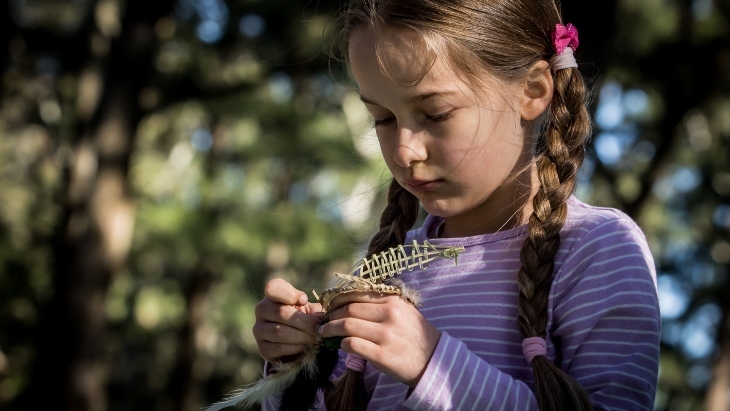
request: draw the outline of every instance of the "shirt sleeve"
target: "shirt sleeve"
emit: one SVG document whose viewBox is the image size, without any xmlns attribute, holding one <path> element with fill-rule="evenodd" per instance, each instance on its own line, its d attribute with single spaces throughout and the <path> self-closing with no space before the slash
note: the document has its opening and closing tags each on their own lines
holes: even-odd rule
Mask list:
<svg viewBox="0 0 730 411">
<path fill-rule="evenodd" d="M 555 344 L 561 348 L 561 368 L 579 381 L 589 394 L 596 409 L 653 410 L 658 374 L 661 321 L 658 301 L 654 263 L 642 232 L 630 218 L 623 216 L 607 221 L 586 235 L 581 241 L 577 242 L 555 280 L 550 334 Z"/>
<path fill-rule="evenodd" d="M 643 235 L 633 221 L 625 217 L 611 219 L 594 228 L 574 244 L 563 264 L 556 268 L 548 310 L 549 322 L 548 354 L 560 368 L 577 380 L 588 392 L 595 409 L 652 410 L 658 373 L 660 322 L 654 265 Z M 464 343 L 443 332 L 441 338 L 422 378 L 404 404 L 410 410 L 534 410 L 538 408 L 535 395 L 526 383 L 500 371 L 469 350 Z"/>
<path fill-rule="evenodd" d="M 516 379 L 492 366 L 468 349 L 464 343 L 442 331 L 441 337 L 423 376 L 411 394 L 403 404 L 409 410 L 537 410 L 537 402 L 529 387 L 523 382 Z"/>
</svg>

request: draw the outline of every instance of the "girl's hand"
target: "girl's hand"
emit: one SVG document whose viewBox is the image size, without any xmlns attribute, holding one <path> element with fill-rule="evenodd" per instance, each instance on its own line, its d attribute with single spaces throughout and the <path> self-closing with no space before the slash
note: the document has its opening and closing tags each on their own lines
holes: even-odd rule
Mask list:
<svg viewBox="0 0 730 411">
<path fill-rule="evenodd" d="M 374 292 L 356 292 L 342 295 L 336 298 L 331 305 L 329 321 L 320 328 L 320 335 L 325 338 L 335 336 L 345 336 L 340 346 L 343 350 L 363 357 L 379 370 L 414 389 L 423 374 L 440 338 L 441 332 L 428 322 L 415 307 L 398 296 L 381 294 Z"/>
<path fill-rule="evenodd" d="M 255 308 L 256 321 L 253 327 L 253 333 L 258 346 L 259 354 L 269 362 L 282 361 L 292 361 L 307 350 L 307 345 L 318 344 L 321 339 L 317 331 L 323 317 L 321 304 L 315 303 L 308 303 L 307 295 L 282 279 L 273 279 L 265 285 L 265 298 L 258 303 Z"/>
</svg>

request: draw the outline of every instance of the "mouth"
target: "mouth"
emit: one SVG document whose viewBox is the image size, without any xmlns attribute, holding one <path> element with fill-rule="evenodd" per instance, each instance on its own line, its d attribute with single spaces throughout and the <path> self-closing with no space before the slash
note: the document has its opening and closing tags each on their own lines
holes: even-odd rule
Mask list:
<svg viewBox="0 0 730 411">
<path fill-rule="evenodd" d="M 423 192 L 430 191 L 434 189 L 440 185 L 444 181 L 440 179 L 433 180 L 407 179 L 403 181 L 403 183 L 405 188 L 412 192 Z"/>
</svg>

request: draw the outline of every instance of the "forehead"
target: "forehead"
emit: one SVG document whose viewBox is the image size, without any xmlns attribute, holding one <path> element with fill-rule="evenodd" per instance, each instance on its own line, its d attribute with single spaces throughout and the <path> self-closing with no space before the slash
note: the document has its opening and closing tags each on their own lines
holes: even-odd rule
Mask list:
<svg viewBox="0 0 730 411">
<path fill-rule="evenodd" d="M 450 85 L 454 86 L 455 73 L 443 60 L 435 56 L 434 52 L 429 49 L 422 37 L 412 30 L 397 28 L 386 28 L 376 33 L 373 29 L 361 29 L 354 32 L 351 37 L 348 49 L 351 68 L 356 81 L 363 92 L 374 83 L 394 83 L 400 87 L 413 88 L 446 87 Z"/>
<path fill-rule="evenodd" d="M 351 37 L 349 47 L 349 56 L 351 63 L 359 68 L 371 68 L 375 66 L 379 67 L 381 71 L 397 80 L 406 81 L 417 79 L 423 75 L 432 59 L 432 55 L 421 37 L 413 30 L 394 28 L 386 28 L 377 32 L 371 28 L 356 30 Z"/>
</svg>

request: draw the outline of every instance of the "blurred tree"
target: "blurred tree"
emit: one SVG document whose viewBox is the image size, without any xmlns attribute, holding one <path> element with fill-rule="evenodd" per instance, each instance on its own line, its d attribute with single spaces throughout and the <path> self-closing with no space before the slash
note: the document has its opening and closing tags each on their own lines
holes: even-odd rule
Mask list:
<svg viewBox="0 0 730 411">
<path fill-rule="evenodd" d="M 44 158 L 43 169 L 24 160 L 7 162 L 24 174 L 3 187 L 6 199 L 25 194 L 21 205 L 3 210 L 3 241 L 10 243 L 3 260 L 3 330 L 21 331 L 0 339 L 0 403 L 23 409 L 61 408 L 72 409 L 194 409 L 257 377 L 260 362 L 249 333 L 253 306 L 267 276 L 286 276 L 303 284 L 321 285 L 323 274 L 349 260 L 359 247 L 356 226 L 367 220 L 369 201 L 361 197 L 359 209 L 346 206 L 354 186 L 367 191 L 379 184 L 360 177 L 368 162 L 356 151 L 342 107 L 345 89 L 329 77 L 326 59 L 319 58 L 326 19 L 317 8 L 267 6 L 217 1 L 124 2 L 111 0 L 63 1 L 12 1 L 3 15 L 3 80 L 3 154 L 11 159 L 17 142 L 24 144 L 24 154 Z M 45 216 L 43 230 L 26 232 L 36 213 Z M 201 391 L 203 382 L 210 381 L 211 395 Z M 29 279 L 19 269 L 40 272 Z"/>
<path fill-rule="evenodd" d="M 585 16 L 589 42 L 604 37 L 599 48 L 585 41 L 590 58 L 602 71 L 597 87 L 596 114 L 597 130 L 585 170 L 582 194 L 594 203 L 619 207 L 637 220 L 646 233 L 656 259 L 664 325 L 660 383 L 655 409 L 698 409 L 725 410 L 730 409 L 730 357 L 728 328 L 730 316 L 728 271 L 730 259 L 728 206 L 730 194 L 727 161 L 730 156 L 730 129 L 728 125 L 730 92 L 730 1 L 695 0 L 653 1 L 619 0 L 613 10 L 603 6 L 619 23 L 612 28 L 593 25 L 590 10 Z M 563 1 L 566 11 L 581 10 L 581 2 Z M 582 4 L 585 11 L 593 5 Z"/>
<path fill-rule="evenodd" d="M 29 55 L 41 55 L 57 61 L 61 76 L 73 75 L 77 83 L 76 113 L 69 112 L 68 143 L 74 153 L 74 159 L 64 171 L 60 187 L 63 210 L 53 241 L 54 261 L 53 296 L 41 320 L 44 326 L 39 331 L 37 358 L 28 391 L 47 394 L 27 397 L 31 408 L 40 409 L 55 407 L 78 410 L 101 410 L 106 408 L 107 352 L 103 343 L 106 338 L 105 296 L 112 276 L 125 266 L 130 245 L 134 218 L 127 180 L 127 173 L 133 145 L 133 138 L 142 115 L 137 99 L 153 68 L 154 44 L 154 26 L 157 20 L 171 12 L 175 2 L 156 2 L 152 5 L 139 1 L 131 1 L 124 5 L 108 1 L 83 3 L 78 27 L 67 37 L 54 35 L 46 27 L 32 33 L 19 30 Z M 47 48 L 53 38 L 59 48 Z M 16 13 L 23 13 L 23 6 L 18 4 Z M 43 107 L 41 102 L 40 113 L 43 120 Z M 64 7 L 50 3 L 48 7 Z"/>
<path fill-rule="evenodd" d="M 268 277 L 286 277 L 302 289 L 321 288 L 330 272 L 347 270 L 375 223 L 381 185 L 388 180 L 366 113 L 339 66 L 329 70 L 324 36 L 339 5 L 335 2 L 273 2 L 206 0 L 9 0 L 0 18 L 2 94 L 0 98 L 0 409 L 194 410 L 259 377 L 261 364 L 251 333 L 254 306 Z M 615 0 L 596 2 L 563 0 L 566 18 L 581 30 L 580 67 L 595 80 L 596 133 L 578 194 L 594 203 L 622 207 L 643 226 L 657 261 L 663 315 L 665 320 L 657 410 L 728 410 L 730 363 L 729 267 L 730 261 L 730 173 L 727 167 L 730 120 L 730 3 L 726 0 Z"/>
</svg>

